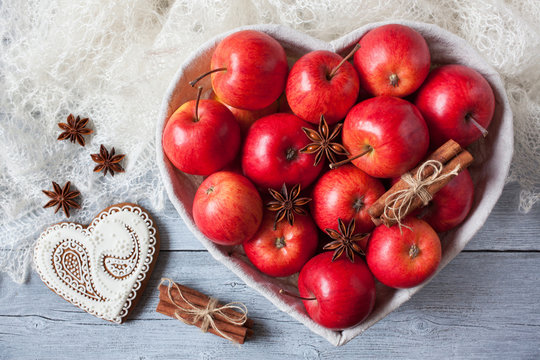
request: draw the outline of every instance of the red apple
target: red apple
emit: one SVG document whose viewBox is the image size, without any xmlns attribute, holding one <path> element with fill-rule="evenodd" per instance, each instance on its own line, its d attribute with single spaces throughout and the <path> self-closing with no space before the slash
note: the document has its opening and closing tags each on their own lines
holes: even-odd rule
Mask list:
<svg viewBox="0 0 540 360">
<path fill-rule="evenodd" d="M 369 233 L 375 226 L 367 210 L 377 199 L 385 193 L 385 189 L 380 181 L 368 175 L 364 172 L 352 165 L 348 164 L 326 173 L 317 181 L 313 188 L 312 194 L 311 213 L 315 221 L 319 227 L 323 231 L 328 228 L 335 229 L 340 217 L 346 224 L 355 218 L 355 233 Z"/>
<path fill-rule="evenodd" d="M 281 98 L 277 100 L 271 104 L 269 106 L 259 110 L 250 110 L 235 108 L 220 100 L 218 96 L 212 91 L 210 95 L 211 98 L 220 102 L 224 104 L 233 114 L 240 127 L 241 133 L 244 136 L 255 121 L 263 117 L 277 112 L 280 107 L 280 103 L 279 102 Z"/>
<path fill-rule="evenodd" d="M 464 148 L 476 140 L 482 135 L 488 134 L 486 131 L 493 117 L 495 104 L 494 94 L 488 82 L 474 69 L 461 65 L 445 65 L 433 70 L 428 77 L 418 92 L 415 103 L 424 117 L 430 132 L 431 148 L 437 148 L 449 139 L 453 139 Z"/>
<path fill-rule="evenodd" d="M 359 40 L 360 48 L 354 55 L 354 65 L 359 74 L 360 86 L 375 96 L 386 95 L 401 97 L 407 96 L 417 90 L 426 78 L 430 68 L 430 55 L 428 45 L 420 33 L 406 26 L 395 24 L 389 24 L 371 30 Z"/>
<path fill-rule="evenodd" d="M 441 259 L 441 244 L 438 236 L 431 226 L 424 221 L 413 217 L 408 217 L 403 222 L 404 226 L 400 229 L 398 225 L 387 227 L 381 224 L 373 231 L 369 240 L 366 258 L 369 268 L 373 274 L 381 283 L 394 288 L 409 288 L 419 285 L 435 273 Z"/>
<path fill-rule="evenodd" d="M 436 232 L 445 232 L 461 224 L 468 214 L 472 205 L 474 194 L 474 186 L 470 174 L 467 170 L 463 170 L 460 174 L 453 179 L 445 186 L 434 195 L 432 201 L 425 207 L 420 210 L 421 218 L 430 224 Z"/>
<path fill-rule="evenodd" d="M 310 127 L 310 125 L 294 115 L 278 113 L 257 120 L 250 128 L 246 137 L 242 153 L 242 167 L 245 175 L 256 184 L 263 188 L 269 188 L 280 189 L 284 183 L 290 187 L 300 183 L 302 188 L 305 188 L 317 178 L 323 166 L 323 162 L 313 167 L 314 155 L 298 152 L 311 142 L 302 130 L 302 127 Z"/>
<path fill-rule="evenodd" d="M 170 117 L 163 132 L 162 144 L 164 152 L 175 167 L 186 173 L 206 176 L 222 168 L 235 158 L 240 146 L 240 129 L 232 113 L 222 104 L 214 100 L 200 100 L 197 109 L 197 101 L 193 100 L 187 102 L 178 108 Z"/>
<path fill-rule="evenodd" d="M 195 223 L 202 233 L 215 243 L 223 245 L 237 245 L 250 238 L 254 235 L 261 223 L 263 214 L 263 207 L 261 197 L 251 182 L 243 176 L 232 172 L 221 171 L 213 174 L 204 180 L 196 192 L 193 205 L 193 216 Z"/>
<path fill-rule="evenodd" d="M 294 215 L 294 225 L 290 225 L 287 221 L 282 221 L 276 224 L 276 230 L 274 226 L 275 213 L 266 210 L 262 223 L 257 232 L 253 237 L 243 243 L 244 250 L 250 261 L 262 272 L 268 275 L 278 277 L 289 276 L 300 271 L 303 266 L 315 253 L 318 243 L 318 231 L 310 216 L 298 215 Z"/>
<path fill-rule="evenodd" d="M 387 96 L 380 96 L 363 101 L 352 108 L 345 119 L 342 136 L 343 144 L 353 158 L 363 153 L 365 154 L 354 160 L 353 164 L 368 174 L 375 177 L 386 178 L 398 176 L 415 166 L 425 155 L 429 145 L 429 138 L 427 126 L 420 113 L 413 104 L 399 98 Z"/>
<path fill-rule="evenodd" d="M 323 114 L 328 124 L 333 124 L 345 117 L 348 111 L 355 104 L 359 91 L 359 85 L 357 73 L 352 65 L 337 54 L 329 51 L 320 50 L 311 52 L 301 57 L 293 66 L 287 79 L 286 90 L 287 101 L 294 113 L 301 118 L 311 123 L 318 124 Z"/>
<path fill-rule="evenodd" d="M 327 328 L 337 330 L 347 328 L 357 324 L 364 320 L 372 312 L 375 302 L 375 281 L 364 261 L 356 257 L 354 262 L 349 261 L 344 255 L 332 262 L 333 253 L 325 252 L 314 257 L 302 268 L 298 280 L 299 293 L 304 299 L 302 300 L 309 316 L 317 323 Z"/>
<path fill-rule="evenodd" d="M 285 88 L 288 70 L 287 58 L 283 47 L 272 37 L 262 32 L 251 30 L 244 30 L 229 35 L 219 43 L 214 52 L 211 60 L 212 86 L 217 96 L 227 104 L 236 108 L 252 110 L 262 109 L 269 106 L 276 101 Z"/>
<path fill-rule="evenodd" d="M 259 110 L 253 110 L 239 109 L 225 104 L 233 114 L 239 124 L 240 128 L 242 134 L 245 135 L 253 123 L 257 120 L 268 115 L 272 114 L 277 112 L 279 106 L 278 101 L 276 101 L 264 108 Z"/>
</svg>

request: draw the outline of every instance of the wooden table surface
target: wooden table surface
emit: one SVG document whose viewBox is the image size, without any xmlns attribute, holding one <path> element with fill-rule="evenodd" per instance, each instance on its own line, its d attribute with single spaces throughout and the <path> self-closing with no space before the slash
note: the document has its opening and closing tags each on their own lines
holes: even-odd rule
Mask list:
<svg viewBox="0 0 540 360">
<path fill-rule="evenodd" d="M 18 285 L 0 276 L 0 359 L 225 359 L 298 359 L 436 358 L 539 359 L 540 352 L 540 207 L 536 206 L 528 215 L 520 214 L 517 209 L 519 188 L 509 184 L 484 226 L 463 251 L 429 284 L 408 302 L 361 335 L 342 347 L 335 347 L 275 307 L 211 257 L 188 231 L 170 203 L 163 214 L 154 214 L 161 231 L 162 251 L 151 281 L 136 310 L 125 325 L 115 325 L 91 316 L 52 293 L 34 273 L 26 284 Z M 225 301 L 243 301 L 255 323 L 255 336 L 241 347 L 155 312 L 158 300 L 157 283 L 163 275 Z"/>
</svg>

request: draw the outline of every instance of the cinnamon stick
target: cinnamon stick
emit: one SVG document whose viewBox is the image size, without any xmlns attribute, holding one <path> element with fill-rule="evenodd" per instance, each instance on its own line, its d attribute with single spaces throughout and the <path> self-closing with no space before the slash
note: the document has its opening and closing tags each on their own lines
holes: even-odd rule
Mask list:
<svg viewBox="0 0 540 360">
<path fill-rule="evenodd" d="M 456 169 L 459 165 L 458 173 L 462 171 L 470 165 L 473 161 L 472 155 L 467 151 L 462 151 L 445 165 L 444 166 L 440 174 L 441 180 L 427 186 L 426 189 L 432 196 L 436 193 L 450 182 L 456 175 L 446 176 Z M 391 218 L 387 218 L 383 213 L 380 218 L 380 222 L 389 227 L 394 225 L 397 223 L 394 217 L 393 209 L 389 209 L 387 215 Z M 409 213 L 422 206 L 423 203 L 420 197 L 415 197 L 410 205 L 408 213 Z M 396 202 L 395 207 L 399 208 L 400 204 Z"/>
<path fill-rule="evenodd" d="M 201 307 L 206 307 L 210 300 L 210 297 L 198 291 L 185 286 L 180 284 L 176 284 L 180 289 L 185 298 L 190 302 L 195 305 Z M 170 302 L 168 295 L 168 287 L 163 284 L 159 286 L 159 296 L 160 300 Z M 173 286 L 171 289 L 171 295 L 175 301 L 183 307 L 186 307 L 184 302 L 180 296 L 177 289 Z M 233 309 L 222 309 L 223 313 L 231 317 L 240 317 L 242 314 L 238 312 Z M 253 328 L 253 320 L 248 318 L 245 323 L 244 326 L 248 328 Z M 223 319 L 218 313 L 215 318 L 223 320 Z M 189 304 L 187 306 L 189 309 Z"/>
<path fill-rule="evenodd" d="M 450 139 L 444 144 L 436 150 L 417 167 L 409 171 L 411 174 L 415 175 L 420 167 L 425 161 L 434 160 L 438 161 L 444 165 L 463 151 L 460 145 L 455 141 Z M 383 213 L 387 198 L 394 193 L 405 189 L 409 187 L 407 183 L 401 180 L 395 184 L 384 194 L 372 204 L 368 211 L 373 221 L 376 225 L 380 225 L 380 220 L 378 219 Z M 423 179 L 432 175 L 434 171 L 434 167 L 426 167 L 421 175 Z"/>
<path fill-rule="evenodd" d="M 230 333 L 241 336 L 245 336 L 248 328 L 244 326 L 240 325 L 232 324 L 228 322 L 223 320 L 219 320 L 217 315 L 213 317 L 216 325 L 220 331 Z M 183 311 L 170 302 L 169 298 L 165 299 L 160 299 L 160 303 L 162 303 L 167 306 L 165 309 L 173 311 L 169 314 L 164 314 L 175 318 L 175 313 L 178 312 L 180 316 L 189 322 L 193 322 L 194 314 L 190 314 Z M 175 300 L 176 303 L 182 307 L 187 306 L 186 309 L 189 309 L 189 305 Z M 200 327 L 198 323 L 194 323 L 193 325 Z"/>
<path fill-rule="evenodd" d="M 222 333 L 231 338 L 233 342 L 243 344 L 248 336 L 248 330 L 250 329 L 244 327 L 243 333 L 239 333 L 234 331 L 228 331 L 231 330 L 220 321 L 215 320 L 216 324 Z M 183 313 L 180 310 L 168 301 L 160 300 L 156 309 L 156 311 L 167 316 L 175 318 L 175 312 Z M 194 322 L 193 321 L 193 315 L 185 314 L 185 313 L 180 316 L 190 323 Z M 221 337 L 226 338 L 215 329 L 209 326 L 208 332 Z M 192 324 L 198 327 L 201 327 L 202 319 Z"/>
<path fill-rule="evenodd" d="M 226 331 L 235 333 L 245 335 L 247 326 L 243 325 L 237 325 L 228 323 L 218 312 L 214 316 L 214 321 L 220 330 L 226 328 Z M 182 293 L 187 300 L 194 305 L 203 308 L 205 308 L 209 301 L 204 302 L 204 299 L 199 298 L 182 290 Z M 189 309 L 191 308 L 178 294 L 175 288 L 171 289 L 171 294 L 176 304 L 184 308 Z M 161 285 L 159 298 L 162 301 L 174 306 L 169 299 L 166 286 L 163 285 Z M 242 315 L 231 309 L 223 309 L 222 311 L 226 314 L 226 310 L 231 310 L 232 314 L 231 317 L 239 317 Z M 180 309 L 174 308 L 180 312 L 185 313 Z M 166 288 L 161 290 L 161 286 Z M 174 316 L 174 311 L 171 315 Z"/>
<path fill-rule="evenodd" d="M 169 287 L 160 283 L 159 290 L 159 301 L 156 311 L 165 315 L 178 319 L 177 316 L 187 323 L 192 324 L 200 328 L 204 328 L 211 333 L 240 344 L 243 344 L 253 333 L 252 327 L 253 323 L 251 319 L 247 319 L 243 325 L 233 324 L 234 319 L 239 319 L 245 317 L 245 314 L 227 306 L 235 306 L 231 303 L 224 306 L 220 304 L 213 304 L 209 312 L 202 317 L 198 318 L 201 314 L 196 313 L 208 308 L 211 298 L 208 296 L 195 290 L 176 283 L 169 279 L 164 279 L 169 281 Z M 204 316 L 211 316 L 211 322 L 209 326 L 205 321 Z M 218 312 L 211 310 L 220 308 Z"/>
</svg>

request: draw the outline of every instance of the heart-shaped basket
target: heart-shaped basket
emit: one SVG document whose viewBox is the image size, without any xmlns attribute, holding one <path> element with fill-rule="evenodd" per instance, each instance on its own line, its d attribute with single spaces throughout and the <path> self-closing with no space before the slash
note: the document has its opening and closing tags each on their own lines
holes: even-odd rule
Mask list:
<svg viewBox="0 0 540 360">
<path fill-rule="evenodd" d="M 241 247 L 228 247 L 216 245 L 203 235 L 193 222 L 192 207 L 194 195 L 203 178 L 185 174 L 175 169 L 162 150 L 162 132 L 169 117 L 183 103 L 196 97 L 196 91 L 187 83 L 209 70 L 212 53 L 219 42 L 230 33 L 246 29 L 258 30 L 269 34 L 282 44 L 290 60 L 294 61 L 307 52 L 315 50 L 329 50 L 345 55 L 364 34 L 373 28 L 390 23 L 399 23 L 415 29 L 423 35 L 429 46 L 433 64 L 459 63 L 476 69 L 488 80 L 495 94 L 496 104 L 494 117 L 489 129 L 489 136 L 477 142 L 469 149 L 476 159 L 470 170 L 475 186 L 474 200 L 470 214 L 461 226 L 441 236 L 443 255 L 438 271 L 445 267 L 465 246 L 482 226 L 498 199 L 503 189 L 512 158 L 513 140 L 512 113 L 500 76 L 476 51 L 461 38 L 432 24 L 403 21 L 395 21 L 368 24 L 338 39 L 328 43 L 279 25 L 259 25 L 242 27 L 216 37 L 205 43 L 182 64 L 173 79 L 164 97 L 156 128 L 156 150 L 158 166 L 169 198 L 188 227 L 213 256 L 236 274 L 247 284 L 262 294 L 281 310 L 286 312 L 335 345 L 343 345 L 397 308 L 423 287 L 427 282 L 414 288 L 398 290 L 377 283 L 377 296 L 375 309 L 367 319 L 358 325 L 341 331 L 333 331 L 320 326 L 310 319 L 300 301 L 279 295 L 279 289 L 284 288 L 295 291 L 297 277 L 281 278 L 272 278 L 261 273 L 247 260 Z M 201 85 L 210 90 L 210 81 L 207 77 Z"/>
</svg>

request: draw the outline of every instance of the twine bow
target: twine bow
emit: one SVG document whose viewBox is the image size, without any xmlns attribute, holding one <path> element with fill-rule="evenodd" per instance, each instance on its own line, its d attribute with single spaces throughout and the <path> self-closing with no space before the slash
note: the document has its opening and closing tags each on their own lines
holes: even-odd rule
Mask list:
<svg viewBox="0 0 540 360">
<path fill-rule="evenodd" d="M 216 298 L 211 297 L 206 307 L 200 307 L 192 303 L 185 298 L 179 286 L 172 280 L 168 278 L 162 278 L 160 284 L 168 282 L 167 292 L 169 299 L 174 306 L 179 309 L 174 314 L 177 319 L 189 325 L 194 325 L 201 321 L 201 325 L 200 328 L 202 332 L 207 332 L 209 328 L 213 328 L 217 332 L 223 337 L 234 342 L 234 339 L 224 333 L 219 329 L 214 320 L 215 316 L 218 315 L 231 324 L 241 326 L 247 321 L 247 315 L 248 311 L 246 306 L 240 302 L 231 302 L 221 306 L 220 307 Z M 174 286 L 182 299 L 191 308 L 185 308 L 174 301 L 171 291 Z M 237 317 L 229 316 L 222 311 L 226 309 L 232 309 L 238 311 L 243 314 Z M 193 320 L 189 321 L 181 316 L 181 312 L 186 314 L 193 315 Z"/>
<path fill-rule="evenodd" d="M 431 185 L 444 179 L 449 177 L 459 175 L 460 165 L 458 165 L 453 170 L 446 174 L 441 174 L 443 170 L 443 164 L 436 160 L 428 160 L 419 167 L 415 176 L 408 172 L 402 175 L 401 179 L 407 183 L 409 187 L 405 189 L 397 191 L 391 195 L 386 199 L 383 212 L 383 216 L 389 220 L 397 223 L 400 229 L 404 227 L 410 228 L 402 224 L 401 220 L 408 214 L 414 199 L 418 197 L 425 207 L 434 196 L 426 189 Z M 423 180 L 422 174 L 427 167 L 433 167 L 433 174 Z"/>
</svg>

